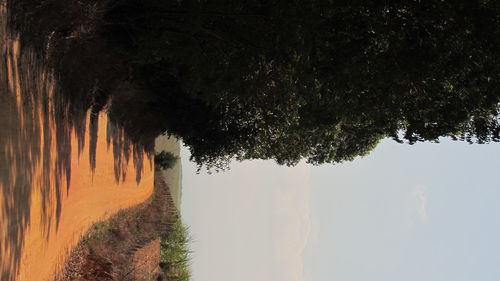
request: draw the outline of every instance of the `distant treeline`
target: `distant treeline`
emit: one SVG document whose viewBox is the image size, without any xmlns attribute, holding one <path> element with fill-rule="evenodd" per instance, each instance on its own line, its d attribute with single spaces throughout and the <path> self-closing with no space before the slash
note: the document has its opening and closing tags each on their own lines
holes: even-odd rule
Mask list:
<svg viewBox="0 0 500 281">
<path fill-rule="evenodd" d="M 370 152 L 383 137 L 390 137 L 399 142 L 437 141 L 440 136 L 481 143 L 500 140 L 499 108 L 500 96 L 500 5 L 498 1 L 418 0 L 384 1 L 243 1 L 93 0 L 73 1 L 47 0 L 41 1 L 24 1 L 11 2 L 14 23 L 30 41 L 39 36 L 38 44 L 55 64 L 71 104 L 101 110 L 106 104 L 113 120 L 123 126 L 131 137 L 147 146 L 159 134 L 166 131 L 180 138 L 191 150 L 193 161 L 211 168 L 223 168 L 230 159 L 273 159 L 282 164 L 293 165 L 303 158 L 314 164 L 345 161 Z"/>
</svg>

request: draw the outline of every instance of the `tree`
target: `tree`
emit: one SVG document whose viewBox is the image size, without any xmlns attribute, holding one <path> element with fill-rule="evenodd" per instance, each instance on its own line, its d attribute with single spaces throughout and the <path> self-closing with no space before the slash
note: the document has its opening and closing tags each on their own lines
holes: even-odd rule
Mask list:
<svg viewBox="0 0 500 281">
<path fill-rule="evenodd" d="M 141 109 L 129 127 L 142 132 L 152 131 L 156 134 L 166 130 L 182 139 L 191 151 L 193 161 L 209 167 L 222 167 L 231 159 L 275 159 L 279 164 L 295 165 L 302 157 L 315 164 L 346 161 L 370 152 L 383 137 L 391 137 L 398 142 L 438 141 L 439 136 L 482 143 L 500 140 L 499 108 L 500 56 L 500 8 L 496 1 L 361 1 L 159 1 L 153 0 L 143 1 L 112 1 L 104 18 L 108 25 L 105 33 L 113 45 L 128 58 L 132 78 L 143 94 L 129 103 Z"/>
<path fill-rule="evenodd" d="M 164 170 L 172 168 L 176 163 L 178 161 L 178 157 L 174 155 L 170 152 L 163 151 L 157 154 L 156 154 L 154 158 L 155 168 L 159 170 Z"/>
</svg>

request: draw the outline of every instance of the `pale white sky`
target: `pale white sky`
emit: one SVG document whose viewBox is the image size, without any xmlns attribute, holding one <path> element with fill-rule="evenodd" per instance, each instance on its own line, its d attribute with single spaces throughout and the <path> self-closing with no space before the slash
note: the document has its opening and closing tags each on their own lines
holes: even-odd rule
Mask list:
<svg viewBox="0 0 500 281">
<path fill-rule="evenodd" d="M 500 280 L 500 175 L 500 144 L 478 145 L 447 141 L 437 144 L 401 145 L 388 140 L 382 142 L 370 155 L 345 164 L 314 167 L 303 164 L 293 168 L 281 167 L 270 161 L 250 161 L 233 164 L 231 170 L 220 174 L 195 174 L 195 166 L 188 162 L 188 152 L 183 148 L 183 192 L 182 213 L 184 221 L 190 226 L 193 239 L 193 280 L 200 281 L 295 281 L 356 281 L 360 280 L 407 281 L 418 280 L 441 281 Z"/>
</svg>

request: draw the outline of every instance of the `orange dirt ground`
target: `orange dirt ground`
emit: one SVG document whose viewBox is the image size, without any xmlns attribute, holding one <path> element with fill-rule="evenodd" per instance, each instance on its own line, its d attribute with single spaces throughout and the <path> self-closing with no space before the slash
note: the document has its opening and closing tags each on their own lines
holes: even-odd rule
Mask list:
<svg viewBox="0 0 500 281">
<path fill-rule="evenodd" d="M 154 182 L 154 169 L 152 161 L 145 154 L 137 153 L 125 142 L 121 142 L 121 147 L 115 147 L 115 139 L 110 143 L 106 142 L 110 127 L 104 112 L 99 115 L 98 122 L 97 140 L 95 150 L 95 173 L 92 172 L 89 133 L 90 114 L 87 115 L 87 121 L 82 152 L 78 149 L 80 143 L 72 130 L 70 134 L 71 148 L 62 152 L 70 153 L 70 161 L 65 168 L 61 168 L 60 154 L 61 148 L 57 144 L 56 138 L 59 132 L 52 107 L 42 109 L 44 95 L 30 95 L 30 91 L 43 91 L 50 100 L 54 87 L 50 74 L 36 69 L 30 69 L 33 65 L 29 55 L 21 54 L 19 43 L 15 36 L 6 36 L 5 29 L 0 26 L 1 53 L 0 72 L 0 133 L 1 155 L 7 159 L 5 163 L 0 163 L 0 242 L 0 280 L 39 281 L 52 280 L 54 274 L 64 263 L 67 256 L 90 226 L 97 221 L 104 220 L 120 210 L 144 202 L 152 194 Z M 116 180 L 115 175 L 117 169 L 127 175 Z M 33 97 L 29 102 L 22 101 L 24 96 Z M 139 169 L 140 181 L 135 178 Z M 0 15 L 6 11 L 0 7 Z M 26 81 L 36 86 L 26 85 Z M 66 171 L 69 166 L 70 176 Z"/>
<path fill-rule="evenodd" d="M 103 220 L 120 210 L 143 202 L 150 196 L 153 189 L 153 166 L 145 165 L 141 181 L 137 184 L 134 175 L 128 175 L 125 181 L 115 182 L 113 167 L 113 155 L 110 147 L 108 151 L 105 138 L 101 137 L 98 141 L 96 157 L 96 170 L 93 176 L 90 170 L 88 155 L 85 151 L 78 157 L 77 151 L 73 151 L 71 167 L 72 172 L 69 193 L 63 188 L 61 207 L 61 214 L 58 227 L 55 227 L 55 217 L 44 218 L 44 212 L 43 201 L 39 192 L 33 192 L 31 197 L 30 216 L 29 228 L 25 229 L 25 236 L 20 238 L 24 240 L 18 276 L 15 280 L 50 280 L 55 269 L 62 265 L 68 252 L 73 248 L 88 228 L 97 221 Z M 127 171 L 134 171 L 133 162 L 129 161 Z M 51 213 L 55 213 L 55 205 L 44 207 L 53 209 Z M 2 225 L 5 217 L 10 219 L 8 214 L 2 214 Z M 100 129 L 105 130 L 105 118 L 100 119 L 104 121 Z M 2 257 L 8 257 L 8 247 L 6 252 L 2 252 Z M 36 190 L 39 186 L 35 185 L 31 187 Z M 86 147 L 88 147 L 88 138 L 86 138 Z M 47 229 L 46 224 L 52 225 Z M 148 158 L 143 161 L 149 163 Z M 73 147 L 77 147 L 75 142 Z"/>
<path fill-rule="evenodd" d="M 162 273 L 159 267 L 160 257 L 160 246 L 158 237 L 164 236 L 169 231 L 168 220 L 171 215 L 176 213 L 176 208 L 172 201 L 169 189 L 158 173 L 155 177 L 155 189 L 151 199 L 135 207 L 120 212 L 105 222 L 95 225 L 73 251 L 67 261 L 61 275 L 56 278 L 57 281 L 81 281 L 85 280 L 102 281 L 141 281 L 162 280 Z"/>
</svg>

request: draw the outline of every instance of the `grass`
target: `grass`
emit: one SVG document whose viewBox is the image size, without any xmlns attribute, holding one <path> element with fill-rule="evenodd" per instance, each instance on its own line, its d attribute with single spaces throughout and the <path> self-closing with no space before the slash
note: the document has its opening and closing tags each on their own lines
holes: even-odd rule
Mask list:
<svg viewBox="0 0 500 281">
<path fill-rule="evenodd" d="M 93 238 L 97 241 L 101 241 L 104 237 L 107 232 L 108 232 L 109 228 L 110 227 L 108 222 L 106 221 L 101 221 L 103 222 L 96 223 L 94 226 L 94 233 Z"/>
<path fill-rule="evenodd" d="M 191 240 L 188 233 L 188 229 L 182 222 L 179 215 L 177 214 L 173 216 L 172 229 L 165 237 L 160 237 L 160 267 L 164 275 L 165 280 L 185 281 L 190 280 L 191 274 L 189 267 L 190 265 L 190 251 L 188 245 Z"/>
<path fill-rule="evenodd" d="M 183 225 L 179 214 L 181 198 L 181 177 L 180 144 L 177 139 L 163 135 L 157 138 L 155 142 L 155 153 L 166 152 L 178 158 L 172 168 L 160 170 L 159 172 L 169 188 L 172 198 L 177 209 L 177 213 L 172 216 L 169 222 L 171 228 L 167 235 L 160 238 L 160 267 L 163 273 L 163 280 L 185 281 L 190 280 L 191 274 L 189 267 L 190 265 L 190 251 L 188 245 L 190 241 L 187 227 Z"/>
<path fill-rule="evenodd" d="M 90 243 L 94 243 L 102 241 L 106 234 L 109 230 L 110 229 L 110 225 L 108 221 L 101 221 L 96 223 L 95 223 L 89 231 L 90 234 L 88 234 L 82 237 L 82 243 L 86 245 L 89 245 Z"/>
</svg>

